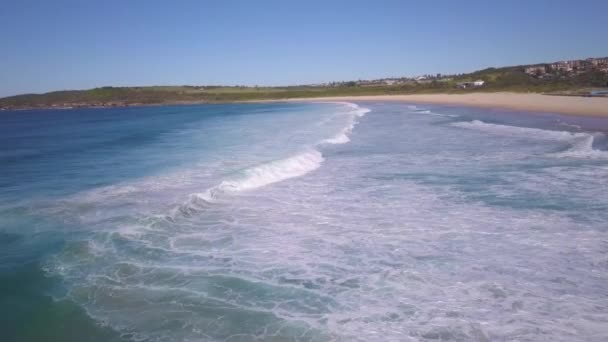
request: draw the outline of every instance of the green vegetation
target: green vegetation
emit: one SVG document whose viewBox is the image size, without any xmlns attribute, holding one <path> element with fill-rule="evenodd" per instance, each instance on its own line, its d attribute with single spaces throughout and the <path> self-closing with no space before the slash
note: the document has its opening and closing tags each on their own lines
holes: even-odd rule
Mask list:
<svg viewBox="0 0 608 342">
<path fill-rule="evenodd" d="M 526 66 L 519 66 L 515 67 L 490 68 L 474 72 L 470 74 L 460 76 L 456 79 L 458 82 L 469 81 L 480 79 L 486 81 L 485 86 L 475 89 L 475 91 L 497 92 L 498 91 L 523 92 L 550 93 L 573 92 L 588 93 L 588 89 L 608 87 L 608 74 L 598 71 L 591 71 L 577 75 L 556 74 L 556 77 L 549 79 L 539 79 L 525 73 L 524 70 Z"/>
<path fill-rule="evenodd" d="M 221 86 L 164 86 L 142 87 L 105 87 L 86 90 L 60 91 L 41 94 L 28 94 L 9 97 L 0 99 L 0 107 L 5 109 L 120 106 L 166 104 L 209 103 L 313 97 L 438 93 L 496 92 L 500 91 L 521 92 L 552 93 L 579 95 L 588 94 L 589 89 L 608 87 L 608 74 L 596 70 L 576 75 L 557 75 L 549 79 L 541 79 L 524 73 L 525 66 L 490 68 L 467 74 L 438 77 L 433 77 L 423 80 L 415 80 L 402 78 L 390 85 L 382 80 L 334 83 L 328 85 L 318 86 L 265 87 Z M 470 89 L 458 89 L 457 83 L 485 80 L 484 86 Z"/>
</svg>

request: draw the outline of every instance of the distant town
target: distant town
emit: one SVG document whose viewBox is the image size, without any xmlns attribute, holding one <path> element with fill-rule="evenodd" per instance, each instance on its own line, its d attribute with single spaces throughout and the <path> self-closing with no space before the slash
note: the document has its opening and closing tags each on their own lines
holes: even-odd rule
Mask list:
<svg viewBox="0 0 608 342">
<path fill-rule="evenodd" d="M 564 61 L 548 64 L 542 64 L 530 66 L 524 69 L 525 73 L 531 76 L 541 79 L 566 78 L 571 76 L 584 74 L 591 71 L 598 71 L 604 73 L 608 73 L 608 57 L 603 58 L 590 58 L 583 60 L 578 60 Z"/>
<path fill-rule="evenodd" d="M 536 79 L 545 80 L 566 79 L 592 72 L 598 72 L 608 75 L 608 57 L 590 58 L 578 60 L 561 61 L 552 63 L 546 63 L 516 67 L 526 74 Z M 315 84 L 310 86 L 329 87 L 341 87 L 347 85 L 364 87 L 377 86 L 409 85 L 416 84 L 428 84 L 434 82 L 448 82 L 463 76 L 463 74 L 444 75 L 440 74 L 427 74 L 411 77 L 401 77 L 339 82 L 334 82 Z M 482 87 L 486 84 L 486 80 L 478 79 L 464 82 L 458 82 L 453 85 L 461 89 Z"/>
</svg>

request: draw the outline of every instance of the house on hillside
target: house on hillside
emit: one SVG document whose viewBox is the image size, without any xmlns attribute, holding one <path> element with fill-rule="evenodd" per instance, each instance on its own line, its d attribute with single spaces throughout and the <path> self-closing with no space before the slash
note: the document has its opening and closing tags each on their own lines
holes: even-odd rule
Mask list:
<svg viewBox="0 0 608 342">
<path fill-rule="evenodd" d="M 483 86 L 485 83 L 485 81 L 481 80 L 475 80 L 477 81 L 469 82 L 462 82 L 457 84 L 457 87 L 463 89 L 465 89 L 479 87 Z"/>
<path fill-rule="evenodd" d="M 592 58 L 587 60 L 590 62 L 593 67 L 597 68 L 608 67 L 608 58 Z"/>
<path fill-rule="evenodd" d="M 546 72 L 547 71 L 545 66 L 543 65 L 541 66 L 536 66 L 526 67 L 524 70 L 526 74 L 534 76 L 539 76 L 545 74 Z"/>
<path fill-rule="evenodd" d="M 568 64 L 568 62 L 562 61 L 563 62 L 558 62 L 551 65 L 551 68 L 554 70 L 561 72 L 570 72 L 573 70 L 571 65 Z"/>
</svg>

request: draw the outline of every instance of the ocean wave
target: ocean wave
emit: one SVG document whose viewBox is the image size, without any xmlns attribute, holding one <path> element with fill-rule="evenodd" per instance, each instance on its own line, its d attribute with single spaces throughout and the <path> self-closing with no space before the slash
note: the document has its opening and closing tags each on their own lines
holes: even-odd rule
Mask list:
<svg viewBox="0 0 608 342">
<path fill-rule="evenodd" d="M 354 103 L 346 102 L 337 102 L 335 103 L 341 104 L 345 106 L 350 109 L 349 111 L 345 112 L 345 114 L 350 115 L 352 115 L 356 117 L 363 117 L 363 116 L 371 111 L 369 108 L 361 107 L 358 105 Z"/>
<path fill-rule="evenodd" d="M 344 114 L 349 116 L 346 126 L 339 132 L 334 136 L 330 138 L 326 139 L 321 142 L 323 144 L 341 144 L 348 143 L 350 140 L 349 136 L 357 123 L 358 123 L 357 118 L 362 117 L 366 114 L 370 112 L 370 109 L 358 106 L 357 104 L 345 102 L 337 102 L 344 105 L 351 109 Z"/>
<path fill-rule="evenodd" d="M 409 113 L 418 114 L 422 114 L 434 116 L 446 117 L 450 117 L 455 118 L 453 117 L 458 117 L 458 115 L 450 114 L 437 113 L 430 110 L 417 110 Z"/>
<path fill-rule="evenodd" d="M 337 134 L 330 138 L 319 141 L 312 140 L 292 152 L 287 152 L 284 158 L 243 162 L 231 162 L 235 165 L 226 165 L 227 161 L 222 159 L 206 163 L 204 168 L 199 167 L 177 170 L 161 175 L 156 175 L 87 190 L 68 196 L 60 200 L 42 203 L 37 209 L 47 214 L 58 215 L 62 217 L 76 217 L 81 221 L 91 224 L 107 221 L 125 214 L 132 210 L 138 210 L 142 216 L 155 216 L 172 221 L 179 217 L 189 217 L 212 206 L 221 197 L 262 187 L 274 183 L 301 176 L 318 168 L 324 160 L 321 147 L 325 144 L 343 144 L 350 141 L 349 137 L 359 118 L 371 110 L 352 103 L 343 102 L 333 103 L 340 105 L 335 113 L 322 122 L 342 125 Z"/>
<path fill-rule="evenodd" d="M 564 151 L 550 154 L 548 155 L 557 158 L 580 158 L 599 159 L 603 159 L 608 158 L 608 151 L 594 149 L 593 145 L 595 138 L 593 135 L 588 135 L 588 136 L 577 139 L 573 142 L 570 148 Z"/>
<path fill-rule="evenodd" d="M 450 114 L 437 113 L 432 111 L 432 110 L 427 108 L 423 108 L 413 105 L 409 105 L 407 106 L 408 110 L 407 114 L 424 114 L 433 116 L 448 117 L 458 117 L 458 115 Z"/>
<path fill-rule="evenodd" d="M 320 151 L 312 150 L 305 152 L 286 158 L 254 166 L 241 172 L 241 175 L 231 179 L 225 180 L 216 186 L 212 187 L 201 193 L 197 193 L 191 194 L 189 199 L 183 204 L 174 209 L 170 217 L 173 218 L 180 214 L 188 216 L 203 209 L 215 201 L 222 196 L 228 194 L 232 194 L 255 189 L 292 178 L 299 177 L 319 168 L 324 159 Z"/>
<path fill-rule="evenodd" d="M 232 179 L 224 180 L 219 184 L 201 193 L 191 194 L 187 201 L 173 210 L 168 219 L 173 219 L 177 216 L 182 215 L 189 216 L 206 208 L 222 196 L 260 188 L 268 185 L 304 175 L 319 168 L 324 160 L 322 152 L 313 148 L 287 158 L 261 164 L 244 170 L 241 175 Z M 334 137 L 323 140 L 318 144 L 343 144 L 350 141 L 349 136 L 357 123 L 357 118 L 364 116 L 370 109 L 361 107 L 356 104 L 347 102 L 330 102 L 346 106 L 349 110 L 344 113 L 348 118 L 346 126 Z"/>
<path fill-rule="evenodd" d="M 210 200 L 220 193 L 232 193 L 255 189 L 274 183 L 288 179 L 304 175 L 316 169 L 320 166 L 324 159 L 321 153 L 316 150 L 311 150 L 288 158 L 263 164 L 258 166 L 253 167 L 244 171 L 244 176 L 233 180 L 222 181 L 219 185 L 211 189 L 206 194 L 210 195 Z"/>
<path fill-rule="evenodd" d="M 576 130 L 580 130 L 583 128 L 579 125 L 573 124 L 565 122 L 564 122 L 560 120 L 557 124 L 561 126 L 572 128 L 574 128 Z"/>
<path fill-rule="evenodd" d="M 479 120 L 472 120 L 474 121 L 452 123 L 451 125 L 456 127 L 481 131 L 497 135 L 521 138 L 540 140 L 568 141 L 575 138 L 589 135 L 586 133 L 576 133 L 565 131 L 557 131 L 534 128 L 487 123 Z"/>
<path fill-rule="evenodd" d="M 345 130 L 333 137 L 328 139 L 323 140 L 323 143 L 332 144 L 341 144 L 348 143 L 351 139 L 347 136 L 350 132 L 350 130 L 345 129 Z"/>
<path fill-rule="evenodd" d="M 341 131 L 331 138 L 326 139 L 321 142 L 322 143 L 333 144 L 341 144 L 348 143 L 350 140 L 349 136 L 357 123 L 355 117 L 351 117 L 350 119 L 349 117 L 349 122 Z"/>
<path fill-rule="evenodd" d="M 450 124 L 456 127 L 475 130 L 497 135 L 504 136 L 537 140 L 565 142 L 571 145 L 567 150 L 560 152 L 548 154 L 548 156 L 562 158 L 608 158 L 608 151 L 598 150 L 593 148 L 594 141 L 596 136 L 601 137 L 602 133 L 571 132 L 567 131 L 547 130 L 536 128 L 521 127 L 488 123 L 479 120 L 475 120 L 467 122 L 458 122 Z"/>
</svg>

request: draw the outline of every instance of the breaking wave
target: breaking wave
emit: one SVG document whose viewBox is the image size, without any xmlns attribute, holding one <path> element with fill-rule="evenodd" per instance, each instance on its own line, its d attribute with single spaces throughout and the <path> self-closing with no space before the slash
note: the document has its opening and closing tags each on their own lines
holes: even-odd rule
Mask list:
<svg viewBox="0 0 608 342">
<path fill-rule="evenodd" d="M 563 142 L 570 144 L 570 147 L 566 151 L 548 154 L 552 157 L 567 158 L 608 158 L 608 151 L 598 150 L 593 148 L 595 136 L 601 136 L 601 133 L 594 133 L 560 131 L 504 125 L 488 123 L 478 120 L 466 122 L 460 122 L 452 123 L 452 126 L 468 129 L 476 130 L 502 136 L 539 140 L 543 140 Z"/>
<path fill-rule="evenodd" d="M 315 148 L 286 158 L 262 164 L 243 170 L 239 176 L 223 181 L 219 184 L 201 193 L 191 194 L 189 200 L 175 209 L 170 217 L 174 218 L 176 214 L 188 215 L 201 210 L 205 207 L 214 202 L 223 195 L 233 194 L 258 188 L 292 178 L 299 177 L 304 175 L 319 168 L 324 160 L 322 153 Z M 349 116 L 345 127 L 337 134 L 333 137 L 322 141 L 318 144 L 343 144 L 350 141 L 349 136 L 357 123 L 357 118 L 362 117 L 371 110 L 366 108 L 362 108 L 355 104 L 351 103 L 338 103 L 344 105 L 350 109 L 344 114 Z"/>
<path fill-rule="evenodd" d="M 316 150 L 311 150 L 300 154 L 283 159 L 255 166 L 244 170 L 241 175 L 224 181 L 217 185 L 208 189 L 204 192 L 191 194 L 189 199 L 184 203 L 173 210 L 171 214 L 168 218 L 173 219 L 179 216 L 189 216 L 204 209 L 223 195 L 229 194 L 233 194 L 258 188 L 274 183 L 301 176 L 319 168 L 324 159 L 321 153 Z"/>
<path fill-rule="evenodd" d="M 478 120 L 474 120 L 467 122 L 460 122 L 452 123 L 452 126 L 481 131 L 497 135 L 532 139 L 543 140 L 568 141 L 574 138 L 589 135 L 585 133 L 574 133 L 566 131 L 556 131 L 533 128 L 513 126 L 488 123 Z"/>
<path fill-rule="evenodd" d="M 267 163 L 252 167 L 243 171 L 242 176 L 229 180 L 223 181 L 218 185 L 209 189 L 201 194 L 195 194 L 195 196 L 210 202 L 214 200 L 222 194 L 233 193 L 255 189 L 274 183 L 288 179 L 304 175 L 316 169 L 320 166 L 324 159 L 321 153 L 316 150 L 312 150 L 287 158 Z"/>
<path fill-rule="evenodd" d="M 341 131 L 331 138 L 326 139 L 322 141 L 322 143 L 331 144 L 341 144 L 348 143 L 350 140 L 349 136 L 357 123 L 358 123 L 357 118 L 363 116 L 370 111 L 369 109 L 360 107 L 358 105 L 350 103 L 340 103 L 350 108 L 350 111 L 345 114 L 349 116 L 347 124 Z"/>
<path fill-rule="evenodd" d="M 593 149 L 594 135 L 589 134 L 588 136 L 579 138 L 572 142 L 571 147 L 564 151 L 556 153 L 550 154 L 550 156 L 560 158 L 580 158 L 601 159 L 608 158 L 608 151 Z"/>
<path fill-rule="evenodd" d="M 450 114 L 437 113 L 432 111 L 432 110 L 424 108 L 420 108 L 414 105 L 408 105 L 407 107 L 409 111 L 408 113 L 411 114 L 424 114 L 433 116 L 448 117 L 458 117 L 458 115 Z"/>
<path fill-rule="evenodd" d="M 454 118 L 459 116 L 457 115 L 451 114 L 447 114 L 437 113 L 430 110 L 417 110 L 410 113 L 417 114 L 422 114 L 434 116 L 445 117 L 449 117 Z"/>
</svg>

